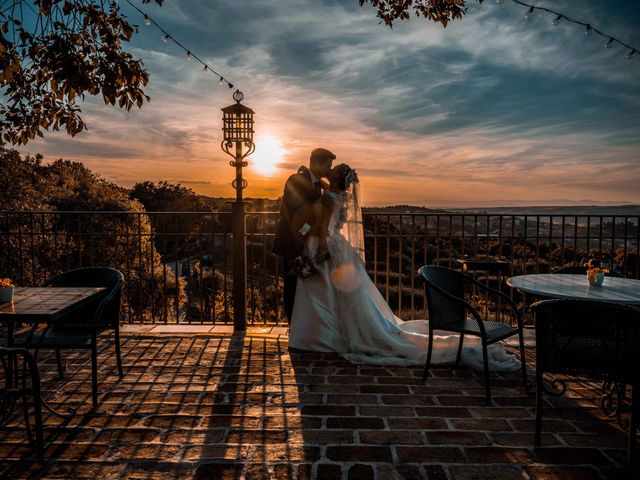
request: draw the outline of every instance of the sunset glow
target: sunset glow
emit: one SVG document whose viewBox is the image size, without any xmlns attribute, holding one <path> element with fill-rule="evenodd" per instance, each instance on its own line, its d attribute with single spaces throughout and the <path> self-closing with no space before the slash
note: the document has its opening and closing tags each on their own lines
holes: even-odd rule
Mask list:
<svg viewBox="0 0 640 480">
<path fill-rule="evenodd" d="M 249 158 L 249 167 L 257 173 L 264 176 L 271 176 L 275 174 L 280 163 L 282 162 L 286 152 L 281 142 L 276 138 L 269 135 L 256 138 L 256 150 Z"/>
<path fill-rule="evenodd" d="M 308 165 L 311 150 L 324 146 L 358 171 L 368 206 L 402 204 L 436 207 L 515 205 L 640 204 L 640 54 L 627 60 L 625 48 L 606 48 L 600 35 L 586 35 L 568 21 L 552 27 L 552 18 L 539 12 L 527 21 L 520 6 L 511 2 L 467 2 L 469 13 L 446 28 L 414 17 L 391 28 L 379 24 L 372 8 L 360 8 L 358 2 L 292 2 L 258 2 L 260 8 L 246 9 L 234 0 L 167 2 L 161 7 L 143 6 L 158 23 L 244 93 L 243 104 L 254 110 L 256 151 L 246 159 L 247 197 L 275 198 L 282 195 L 284 181 L 302 165 Z M 61 158 L 83 162 L 97 174 L 126 188 L 146 180 L 179 183 L 207 196 L 233 197 L 231 158 L 221 151 L 222 123 L 221 108 L 232 103 L 233 90 L 185 59 L 183 50 L 160 40 L 160 32 L 152 25 L 136 34 L 128 47 L 135 58 L 141 58 L 151 78 L 145 90 L 152 101 L 128 112 L 104 105 L 102 98 L 87 96 L 81 110 L 89 130 L 73 137 L 54 131 L 20 149 L 22 153 L 43 154 L 45 163 Z M 580 2 L 556 0 L 554 8 L 625 40 L 631 45 L 640 45 L 640 10 L 635 2 L 616 0 Z M 123 1 L 120 8 L 136 23 L 140 15 Z"/>
</svg>

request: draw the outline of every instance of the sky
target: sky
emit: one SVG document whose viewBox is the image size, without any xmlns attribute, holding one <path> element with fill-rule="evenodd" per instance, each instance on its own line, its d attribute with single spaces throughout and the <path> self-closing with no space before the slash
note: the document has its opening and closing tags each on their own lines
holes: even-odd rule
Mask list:
<svg viewBox="0 0 640 480">
<path fill-rule="evenodd" d="M 445 27 L 416 16 L 391 28 L 379 23 L 374 7 L 354 0 L 166 0 L 162 7 L 131 0 L 175 38 L 245 94 L 244 104 L 255 110 L 256 153 L 247 158 L 245 197 L 280 197 L 286 178 L 307 161 L 313 147 L 328 148 L 338 156 L 334 164 L 345 162 L 358 170 L 366 206 L 409 204 L 435 208 L 522 205 L 640 204 L 640 53 L 628 61 L 626 47 L 605 48 L 606 40 L 597 34 L 586 36 L 584 27 L 564 22 L 552 27 L 553 14 L 537 11 L 531 19 L 524 19 L 527 8 L 507 0 L 502 3 L 469 1 L 467 15 Z M 144 25 L 141 15 L 122 0 L 119 7 L 140 30 L 125 48 L 143 62 L 151 77 L 145 91 L 152 99 L 140 109 L 124 110 L 104 105 L 102 99 L 89 97 L 80 105 L 89 130 L 73 138 L 62 132 L 52 132 L 20 149 L 24 153 L 42 153 L 47 161 L 63 158 L 83 162 L 102 177 L 127 187 L 144 180 L 176 182 L 204 195 L 233 197 L 231 158 L 221 151 L 221 108 L 234 103 L 231 90 L 171 42 L 163 43 L 158 28 Z M 537 6 L 547 7 L 584 22 L 640 50 L 640 0 L 527 1 Z"/>
</svg>

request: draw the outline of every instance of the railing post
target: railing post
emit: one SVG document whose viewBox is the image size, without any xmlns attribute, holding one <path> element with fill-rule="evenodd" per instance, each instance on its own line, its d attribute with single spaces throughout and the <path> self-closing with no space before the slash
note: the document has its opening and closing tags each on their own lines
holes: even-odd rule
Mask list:
<svg viewBox="0 0 640 480">
<path fill-rule="evenodd" d="M 246 237 L 245 208 L 244 201 L 238 199 L 233 205 L 232 209 L 233 221 L 233 295 L 234 317 L 234 330 L 246 330 L 246 287 L 247 283 L 246 260 Z"/>
</svg>

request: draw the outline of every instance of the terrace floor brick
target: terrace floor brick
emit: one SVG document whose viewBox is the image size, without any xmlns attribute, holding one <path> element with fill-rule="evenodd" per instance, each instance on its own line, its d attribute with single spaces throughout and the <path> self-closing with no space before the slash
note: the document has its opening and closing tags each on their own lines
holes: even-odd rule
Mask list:
<svg viewBox="0 0 640 480">
<path fill-rule="evenodd" d="M 640 478 L 639 470 L 625 467 L 626 435 L 617 422 L 606 417 L 599 408 L 600 385 L 576 381 L 561 399 L 546 399 L 541 449 L 533 448 L 534 399 L 520 386 L 519 373 L 492 373 L 493 402 L 485 402 L 482 372 L 444 366 L 434 367 L 426 385 L 421 382 L 422 368 L 352 365 L 338 355 L 288 350 L 285 327 L 251 329 L 244 335 L 236 335 L 226 326 L 188 328 L 124 327 L 121 339 L 125 376 L 119 381 L 111 346 L 102 342 L 99 355 L 99 408 L 91 410 L 90 360 L 86 352 L 62 352 L 67 370 L 64 381 L 58 380 L 55 356 L 43 351 L 38 358 L 45 398 L 55 409 L 76 408 L 76 415 L 66 422 L 44 411 L 45 465 L 38 464 L 26 439 L 21 404 L 0 429 L 0 478 L 98 478 L 102 480 L 126 478 L 164 479 L 419 480 L 514 479 L 551 480 Z M 528 363 L 533 373 L 534 348 L 528 347 Z"/>
</svg>

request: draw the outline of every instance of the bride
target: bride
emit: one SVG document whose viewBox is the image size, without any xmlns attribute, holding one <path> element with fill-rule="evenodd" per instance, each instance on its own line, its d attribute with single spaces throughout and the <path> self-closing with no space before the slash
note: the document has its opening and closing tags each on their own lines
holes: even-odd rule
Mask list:
<svg viewBox="0 0 640 480">
<path fill-rule="evenodd" d="M 324 352 L 337 352 L 352 363 L 401 366 L 425 365 L 428 341 L 428 320 L 403 321 L 395 315 L 367 274 L 364 262 L 364 236 L 360 203 L 360 184 L 355 170 L 343 163 L 333 168 L 329 175 L 330 185 L 314 208 L 320 221 L 320 235 L 307 238 L 303 258 L 315 260 L 314 275 L 300 275 L 297 281 L 296 293 L 290 328 L 289 346 L 297 349 Z M 446 363 L 455 361 L 459 337 L 455 335 L 434 336 L 432 363 Z M 494 370 L 517 370 L 520 366 L 519 359 L 506 353 L 500 344 L 489 346 L 490 362 Z M 466 338 L 461 361 L 474 368 L 483 369 L 482 351 Z"/>
</svg>

